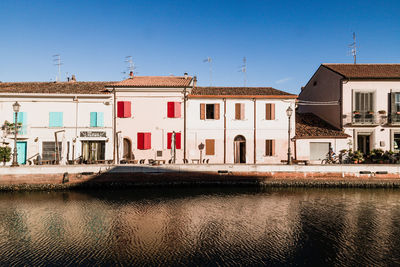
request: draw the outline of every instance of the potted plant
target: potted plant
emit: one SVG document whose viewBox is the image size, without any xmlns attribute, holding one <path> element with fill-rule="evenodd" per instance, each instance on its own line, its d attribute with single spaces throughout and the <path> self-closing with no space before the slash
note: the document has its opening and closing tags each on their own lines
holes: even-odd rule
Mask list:
<svg viewBox="0 0 400 267">
<path fill-rule="evenodd" d="M 366 113 L 369 115 L 373 115 L 374 113 L 374 111 L 372 110 L 370 110 Z"/>
<path fill-rule="evenodd" d="M 370 157 L 372 162 L 375 163 L 383 163 L 383 157 L 384 151 L 381 149 L 374 149 L 370 151 L 369 156 Z"/>
<path fill-rule="evenodd" d="M 3 165 L 7 164 L 5 163 L 11 160 L 11 148 L 7 146 L 2 146 L 4 147 L 0 147 L 0 161 L 4 162 L 3 163 Z"/>
<path fill-rule="evenodd" d="M 382 115 L 385 115 L 386 113 L 386 111 L 384 110 L 379 110 L 378 113 Z"/>
<path fill-rule="evenodd" d="M 358 163 L 362 163 L 364 160 L 363 153 L 360 151 L 355 151 L 352 156 L 352 159 L 353 163 L 357 164 Z"/>
</svg>

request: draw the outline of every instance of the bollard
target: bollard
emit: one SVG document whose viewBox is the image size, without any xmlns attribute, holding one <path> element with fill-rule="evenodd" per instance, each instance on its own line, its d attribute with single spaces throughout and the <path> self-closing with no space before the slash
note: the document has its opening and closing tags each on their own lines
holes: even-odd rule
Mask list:
<svg viewBox="0 0 400 267">
<path fill-rule="evenodd" d="M 63 175 L 62 183 L 65 184 L 63 183 L 68 183 L 69 181 L 69 176 L 68 172 L 65 172 Z"/>
</svg>

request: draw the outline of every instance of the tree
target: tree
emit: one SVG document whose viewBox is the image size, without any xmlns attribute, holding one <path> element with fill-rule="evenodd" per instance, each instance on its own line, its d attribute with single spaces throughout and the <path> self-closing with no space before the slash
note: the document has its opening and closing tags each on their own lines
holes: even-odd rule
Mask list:
<svg viewBox="0 0 400 267">
<path fill-rule="evenodd" d="M 2 146 L 4 147 L 0 147 L 0 161 L 3 161 L 4 166 L 5 164 L 5 163 L 11 160 L 11 148 L 7 146 Z"/>
</svg>

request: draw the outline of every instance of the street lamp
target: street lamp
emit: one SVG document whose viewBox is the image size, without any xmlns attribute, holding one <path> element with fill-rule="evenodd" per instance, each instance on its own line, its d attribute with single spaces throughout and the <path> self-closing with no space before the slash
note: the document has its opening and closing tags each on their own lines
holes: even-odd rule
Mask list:
<svg viewBox="0 0 400 267">
<path fill-rule="evenodd" d="M 287 164 L 290 165 L 292 164 L 291 154 L 290 137 L 291 131 L 291 127 L 290 122 L 293 111 L 291 107 L 289 106 L 286 111 L 287 117 L 288 115 L 288 151 L 287 156 L 288 154 Z"/>
<path fill-rule="evenodd" d="M 11 166 L 14 167 L 15 167 L 19 166 L 17 160 L 17 127 L 18 113 L 20 108 L 20 104 L 17 102 L 16 102 L 11 106 L 13 106 L 13 110 L 15 114 L 14 127 L 14 146 L 13 161 Z"/>
</svg>

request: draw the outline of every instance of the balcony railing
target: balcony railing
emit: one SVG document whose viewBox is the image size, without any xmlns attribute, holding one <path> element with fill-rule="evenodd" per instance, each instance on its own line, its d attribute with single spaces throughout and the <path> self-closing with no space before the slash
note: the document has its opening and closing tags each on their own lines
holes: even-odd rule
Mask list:
<svg viewBox="0 0 400 267">
<path fill-rule="evenodd" d="M 379 124 L 379 122 L 380 116 L 376 116 L 378 115 L 374 112 L 353 112 L 352 115 L 352 124 L 359 125 L 372 125 Z"/>
<path fill-rule="evenodd" d="M 389 123 L 392 124 L 396 124 L 400 125 L 400 112 L 395 112 L 397 113 L 393 113 L 389 115 Z"/>
</svg>

